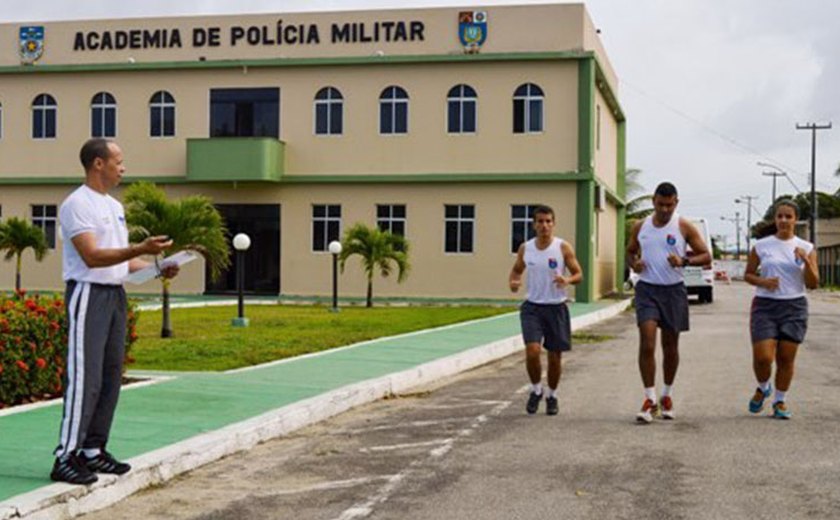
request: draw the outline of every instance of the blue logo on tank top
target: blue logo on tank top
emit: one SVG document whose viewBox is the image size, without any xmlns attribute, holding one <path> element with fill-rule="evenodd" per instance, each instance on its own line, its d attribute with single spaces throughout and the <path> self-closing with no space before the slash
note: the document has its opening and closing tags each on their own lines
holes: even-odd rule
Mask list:
<svg viewBox="0 0 840 520">
<path fill-rule="evenodd" d="M 666 238 L 666 241 L 668 245 L 672 246 L 676 244 L 676 237 L 673 235 L 672 234 L 668 234 Z"/>
<path fill-rule="evenodd" d="M 556 259 L 552 258 L 549 258 L 548 261 L 548 265 L 550 269 L 555 269 L 558 267 L 558 263 Z"/>
</svg>

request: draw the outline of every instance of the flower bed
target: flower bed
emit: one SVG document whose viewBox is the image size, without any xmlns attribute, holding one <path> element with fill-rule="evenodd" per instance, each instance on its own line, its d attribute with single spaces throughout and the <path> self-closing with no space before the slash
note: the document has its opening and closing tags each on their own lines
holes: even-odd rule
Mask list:
<svg viewBox="0 0 840 520">
<path fill-rule="evenodd" d="M 25 403 L 63 396 L 66 365 L 67 341 L 67 322 L 63 297 L 57 296 L 27 296 L 25 290 L 9 295 L 0 294 L 0 408 Z M 137 338 L 135 326 L 139 314 L 132 303 L 129 310 L 129 320 L 126 341 L 126 360 L 130 360 L 130 348 Z"/>
</svg>

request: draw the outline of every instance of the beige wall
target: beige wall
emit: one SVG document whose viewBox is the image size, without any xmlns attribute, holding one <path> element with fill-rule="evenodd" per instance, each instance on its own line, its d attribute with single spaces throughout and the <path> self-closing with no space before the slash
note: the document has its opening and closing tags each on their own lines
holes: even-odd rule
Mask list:
<svg viewBox="0 0 840 520">
<path fill-rule="evenodd" d="M 598 146 L 598 124 L 597 119 L 599 111 L 596 107 L 596 126 L 595 173 L 599 180 L 615 192 L 617 188 L 617 123 L 605 99 L 598 89 L 595 89 L 596 95 L 596 106 L 600 106 L 600 146 Z"/>
<path fill-rule="evenodd" d="M 357 222 L 375 224 L 375 204 L 380 203 L 407 204 L 407 237 L 411 244 L 412 272 L 403 284 L 377 277 L 374 282 L 374 294 L 385 296 L 510 298 L 506 280 L 515 257 L 510 251 L 510 205 L 544 203 L 552 206 L 557 214 L 556 234 L 574 243 L 576 184 L 570 183 L 511 183 L 347 185 L 252 186 L 208 185 L 197 186 L 177 185 L 165 187 L 169 196 L 178 197 L 199 191 L 210 196 L 216 203 L 272 203 L 281 205 L 281 293 L 292 295 L 331 294 L 330 254 L 311 251 L 311 204 L 342 204 L 342 231 Z M 474 204 L 476 213 L 474 252 L 470 254 L 444 254 L 444 204 Z M 29 200 L 58 204 L 72 188 L 62 187 L 4 187 L 0 199 L 4 216 L 29 216 Z M 61 289 L 60 245 L 41 263 L 27 261 L 23 271 L 24 286 L 33 289 Z M 203 291 L 203 265 L 197 262 L 185 267 L 183 275 L 174 283 L 173 291 L 181 293 L 199 293 Z M 342 295 L 364 296 L 365 281 L 357 260 L 350 260 L 340 282 Z M 13 287 L 13 265 L 5 262 L 0 268 L 0 288 Z M 152 282 L 143 286 L 128 288 L 136 292 L 157 292 L 160 288 Z"/>
<path fill-rule="evenodd" d="M 597 244 L 595 260 L 595 293 L 599 298 L 615 291 L 616 271 L 616 253 L 617 211 L 614 205 L 608 203 L 605 210 L 596 214 L 597 226 L 597 232 L 596 236 Z"/>
<path fill-rule="evenodd" d="M 380 51 L 387 56 L 393 55 L 446 54 L 464 52 L 458 37 L 458 12 L 463 11 L 486 11 L 488 18 L 488 34 L 481 53 L 560 51 L 588 50 L 596 52 L 606 71 L 611 72 L 605 53 L 582 4 L 559 4 L 551 5 L 470 7 L 318 13 L 275 13 L 205 17 L 146 18 L 69 22 L 46 22 L 34 20 L 26 24 L 0 24 L 0 41 L 9 43 L 0 54 L 0 66 L 14 66 L 20 63 L 17 48 L 19 26 L 27 25 L 45 25 L 45 52 L 37 64 L 46 65 L 76 63 L 126 63 L 131 59 L 138 64 L 160 61 L 197 61 L 201 57 L 211 60 L 232 59 L 303 58 L 339 56 L 371 56 Z M 176 28 L 180 31 L 183 47 L 172 48 L 73 51 L 76 32 L 167 29 L 171 32 Z M 387 21 L 415 21 L 424 23 L 424 41 L 404 42 L 330 43 L 331 23 L 364 23 L 371 29 L 373 23 Z M 321 44 L 248 45 L 243 39 L 234 47 L 230 41 L 231 27 L 266 27 L 271 34 L 275 32 L 278 21 L 284 26 L 304 24 L 317 25 Z M 219 47 L 193 47 L 192 42 L 193 30 L 219 27 L 221 36 Z"/>
<path fill-rule="evenodd" d="M 399 65 L 393 66 L 323 67 L 204 71 L 118 72 L 79 75 L 59 74 L 4 76 L 0 99 L 3 105 L 4 134 L 0 142 L 0 176 L 18 177 L 69 176 L 78 171 L 77 156 L 80 144 L 90 135 L 90 99 L 104 89 L 114 95 L 118 104 L 117 139 L 124 148 L 128 165 L 134 175 L 184 175 L 186 171 L 186 138 L 209 136 L 209 97 L 211 88 L 244 87 L 280 87 L 281 139 L 286 141 L 286 174 L 354 174 L 540 172 L 574 171 L 577 163 L 577 66 L 575 62 L 513 62 L 509 63 Z M 512 98 L 515 88 L 526 82 L 537 83 L 545 92 L 545 132 L 538 134 L 512 134 Z M 451 87 L 466 82 L 478 91 L 478 133 L 471 135 L 448 135 L 446 125 L 446 96 Z M 340 136 L 314 136 L 313 102 L 316 91 L 328 84 L 341 90 L 345 99 L 344 134 Z M 410 96 L 408 135 L 379 135 L 378 98 L 383 89 L 393 83 L 404 87 Z M 176 138 L 149 138 L 149 97 L 160 89 L 169 91 L 176 99 Z M 31 139 L 31 101 L 40 92 L 50 93 L 58 103 L 57 138 L 47 140 Z"/>
</svg>

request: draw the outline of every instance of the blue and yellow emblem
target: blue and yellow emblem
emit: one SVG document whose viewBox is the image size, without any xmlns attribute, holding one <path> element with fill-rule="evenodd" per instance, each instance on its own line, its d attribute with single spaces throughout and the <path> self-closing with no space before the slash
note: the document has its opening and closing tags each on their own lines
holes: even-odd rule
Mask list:
<svg viewBox="0 0 840 520">
<path fill-rule="evenodd" d="M 19 37 L 19 53 L 23 64 L 31 64 L 40 59 L 44 51 L 44 26 L 24 26 L 20 28 Z"/>
<path fill-rule="evenodd" d="M 464 11 L 459 13 L 459 38 L 466 52 L 471 53 L 476 53 L 487 38 L 488 23 L 486 11 Z"/>
</svg>

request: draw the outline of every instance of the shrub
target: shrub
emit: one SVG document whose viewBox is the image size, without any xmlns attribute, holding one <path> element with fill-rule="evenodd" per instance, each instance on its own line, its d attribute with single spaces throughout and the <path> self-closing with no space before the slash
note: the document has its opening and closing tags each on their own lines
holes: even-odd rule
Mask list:
<svg viewBox="0 0 840 520">
<path fill-rule="evenodd" d="M 0 295 L 0 408 L 55 397 L 63 396 L 67 348 L 67 322 L 63 298 L 59 296 L 28 296 L 22 290 L 10 295 Z M 139 316 L 135 303 L 130 303 L 126 343 L 126 360 L 130 361 L 130 346 L 137 340 L 136 323 Z"/>
</svg>

